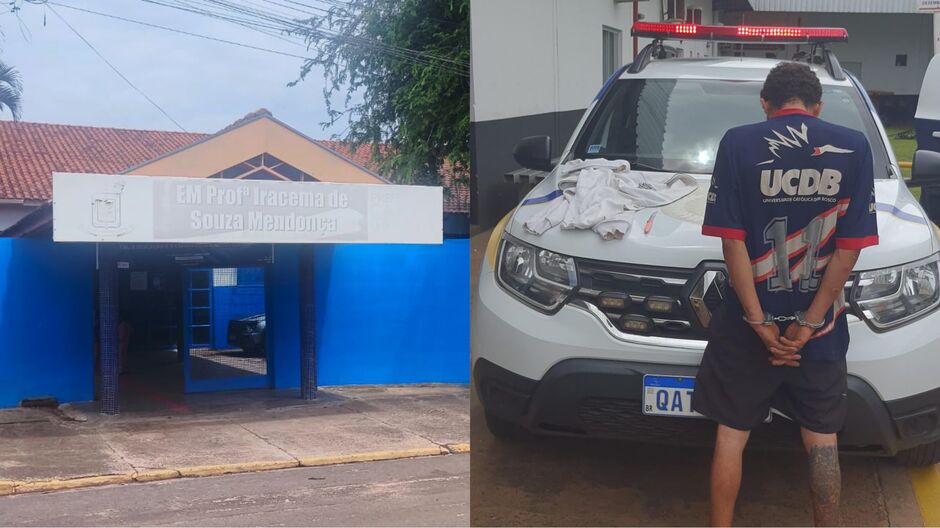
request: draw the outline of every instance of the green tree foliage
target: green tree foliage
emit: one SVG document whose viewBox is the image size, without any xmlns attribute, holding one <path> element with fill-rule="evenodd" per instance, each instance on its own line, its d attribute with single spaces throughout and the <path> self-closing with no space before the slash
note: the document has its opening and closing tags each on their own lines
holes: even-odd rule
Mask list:
<svg viewBox="0 0 940 528">
<path fill-rule="evenodd" d="M 324 91 L 329 118 L 324 127 L 348 121 L 348 128 L 341 138 L 352 145 L 372 144 L 373 157 L 383 162 L 383 169 L 398 183 L 439 184 L 441 166 L 451 165 L 463 179 L 469 171 L 469 0 L 350 0 L 346 2 L 334 2 L 326 15 L 305 20 L 292 32 L 304 36 L 311 54 L 293 85 L 302 81 L 319 66 L 326 80 Z"/>
<path fill-rule="evenodd" d="M 16 121 L 21 117 L 21 105 L 22 83 L 20 75 L 16 69 L 0 61 L 0 111 L 8 110 Z"/>
</svg>

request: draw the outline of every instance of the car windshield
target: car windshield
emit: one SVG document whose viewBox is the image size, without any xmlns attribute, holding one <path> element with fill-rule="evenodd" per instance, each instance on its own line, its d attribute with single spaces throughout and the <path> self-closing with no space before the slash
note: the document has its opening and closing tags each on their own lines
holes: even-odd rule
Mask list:
<svg viewBox="0 0 940 528">
<path fill-rule="evenodd" d="M 595 111 L 575 145 L 573 157 L 583 159 L 595 158 L 626 159 L 642 169 L 707 174 L 711 172 L 719 142 L 727 129 L 767 119 L 759 105 L 760 82 L 686 79 L 638 79 L 617 81 Z M 824 86 L 822 119 L 863 132 L 873 146 L 875 167 L 888 167 L 883 150 L 876 147 L 880 142 L 872 140 L 878 136 L 874 123 L 856 89 L 849 87 Z M 886 169 L 876 172 L 876 177 L 888 177 Z"/>
</svg>

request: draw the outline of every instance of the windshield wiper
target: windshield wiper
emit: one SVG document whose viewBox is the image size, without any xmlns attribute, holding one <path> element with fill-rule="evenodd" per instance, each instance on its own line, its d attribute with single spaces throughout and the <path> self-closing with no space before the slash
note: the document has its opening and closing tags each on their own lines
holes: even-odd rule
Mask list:
<svg viewBox="0 0 940 528">
<path fill-rule="evenodd" d="M 629 162 L 632 169 L 633 168 L 654 172 L 667 172 L 671 173 L 677 171 L 668 170 L 664 168 L 651 165 L 631 159 L 630 156 L 623 156 L 617 155 L 606 154 L 602 155 L 593 155 L 585 156 L 584 159 L 594 159 L 617 160 L 625 160 Z"/>
<path fill-rule="evenodd" d="M 636 161 L 628 160 L 632 168 L 638 168 L 649 171 L 656 172 L 675 172 L 673 171 L 667 170 L 661 167 L 657 167 L 640 162 Z"/>
</svg>

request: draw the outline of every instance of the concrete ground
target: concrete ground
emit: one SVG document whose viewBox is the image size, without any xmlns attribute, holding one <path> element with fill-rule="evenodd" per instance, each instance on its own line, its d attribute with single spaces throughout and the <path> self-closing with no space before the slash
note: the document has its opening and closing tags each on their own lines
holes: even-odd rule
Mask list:
<svg viewBox="0 0 940 528">
<path fill-rule="evenodd" d="M 116 417 L 101 416 L 90 406 L 67 406 L 57 409 L 14 409 L 0 411 L 0 481 L 32 481 L 139 472 L 156 469 L 263 462 L 296 462 L 304 458 L 336 456 L 368 452 L 418 450 L 469 442 L 469 389 L 465 386 L 443 385 L 337 387 L 321 390 L 315 402 L 300 401 L 297 391 L 239 391 L 188 395 L 165 406 L 157 399 L 136 409 L 127 409 Z"/>
<path fill-rule="evenodd" d="M 467 526 L 469 522 L 469 454 L 457 455 L 312 468 L 302 468 L 195 479 L 181 479 L 129 486 L 111 486 L 61 492 L 0 497 L 0 526 L 141 526 L 181 525 L 186 526 Z"/>
<path fill-rule="evenodd" d="M 708 523 L 708 478 L 711 450 L 623 442 L 543 437 L 529 437 L 515 442 L 499 441 L 488 432 L 478 398 L 471 396 L 472 487 L 471 492 L 471 523 L 476 526 L 576 526 L 642 525 L 661 526 L 696 526 Z M 735 524 L 747 526 L 805 526 L 813 523 L 805 458 L 801 452 L 765 452 L 749 450 Z M 924 526 L 910 471 L 887 459 L 848 457 L 841 457 L 843 473 L 843 513 L 846 526 Z M 471 244 L 472 282 L 475 286 L 489 231 L 476 235 Z M 940 480 L 936 474 L 926 477 L 935 483 Z"/>
<path fill-rule="evenodd" d="M 486 428 L 481 407 L 474 396 L 471 414 L 472 463 L 471 522 L 474 526 L 636 526 L 700 526 L 708 523 L 708 476 L 711 453 L 707 448 L 674 447 L 624 442 L 542 437 L 532 437 L 510 442 L 496 440 Z M 735 524 L 743 526 L 811 526 L 813 521 L 807 481 L 807 466 L 803 453 L 748 451 L 745 460 L 745 470 Z M 843 474 L 843 513 L 846 526 L 924 526 L 907 469 L 886 460 L 846 456 L 841 459 Z"/>
</svg>

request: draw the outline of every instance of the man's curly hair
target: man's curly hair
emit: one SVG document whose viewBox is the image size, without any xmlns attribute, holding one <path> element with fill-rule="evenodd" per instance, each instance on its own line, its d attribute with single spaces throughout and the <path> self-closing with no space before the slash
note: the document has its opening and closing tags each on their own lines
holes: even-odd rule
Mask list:
<svg viewBox="0 0 940 528">
<path fill-rule="evenodd" d="M 760 94 L 761 98 L 767 101 L 775 108 L 781 108 L 792 99 L 799 99 L 808 107 L 820 102 L 822 94 L 821 84 L 815 73 L 805 64 L 794 62 L 785 62 L 778 65 L 771 70 L 766 79 Z"/>
</svg>

